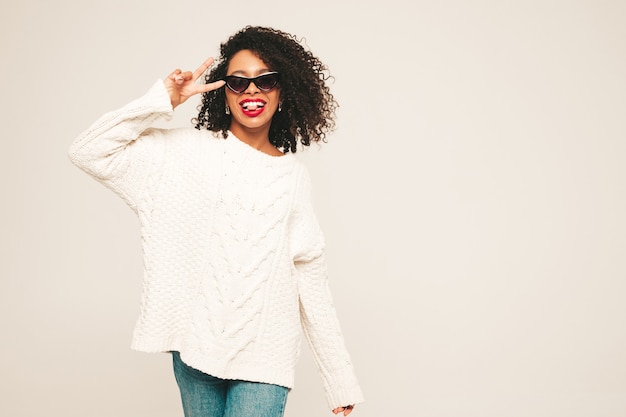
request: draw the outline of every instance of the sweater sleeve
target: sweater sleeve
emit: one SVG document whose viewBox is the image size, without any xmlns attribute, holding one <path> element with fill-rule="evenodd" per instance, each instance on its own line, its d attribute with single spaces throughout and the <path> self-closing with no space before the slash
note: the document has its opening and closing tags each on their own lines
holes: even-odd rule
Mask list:
<svg viewBox="0 0 626 417">
<path fill-rule="evenodd" d="M 320 256 L 314 259 L 303 263 L 296 263 L 299 275 L 300 310 L 303 329 L 314 356 L 316 364 L 320 372 L 328 404 L 331 410 L 343 406 L 359 403 L 363 401 L 363 396 L 355 374 L 351 360 L 345 345 L 338 318 L 333 303 L 328 283 L 324 255 Z"/>
<path fill-rule="evenodd" d="M 299 242 L 294 253 L 294 262 L 297 272 L 301 322 L 305 336 L 311 348 L 316 364 L 321 376 L 328 404 L 331 409 L 358 403 L 363 401 L 363 396 L 354 371 L 344 340 L 328 282 L 327 268 L 323 248 L 324 244 L 321 232 L 312 208 L 308 173 L 305 172 L 299 188 L 299 197 L 296 204 L 298 214 L 294 223 L 292 240 Z"/>
<path fill-rule="evenodd" d="M 75 139 L 68 152 L 71 162 L 122 197 L 132 209 L 137 210 L 137 204 L 150 176 L 151 169 L 157 162 L 157 148 L 162 145 L 164 131 L 152 128 L 155 122 L 171 118 L 173 111 L 168 94 L 162 81 L 158 80 L 144 96 L 131 102 L 119 109 L 105 114 Z"/>
</svg>

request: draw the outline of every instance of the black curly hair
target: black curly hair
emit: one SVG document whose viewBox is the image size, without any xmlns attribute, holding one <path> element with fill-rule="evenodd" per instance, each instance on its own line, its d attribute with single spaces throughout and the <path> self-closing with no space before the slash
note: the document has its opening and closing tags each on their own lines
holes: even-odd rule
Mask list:
<svg viewBox="0 0 626 417">
<path fill-rule="evenodd" d="M 303 46 L 296 36 L 272 28 L 255 26 L 247 26 L 221 44 L 219 62 L 205 77 L 206 83 L 224 79 L 227 74 L 228 66 L 233 55 L 242 50 L 252 50 L 271 70 L 280 73 L 280 94 L 283 111 L 274 113 L 269 132 L 269 142 L 284 153 L 297 152 L 297 141 L 307 147 L 313 142 L 326 141 L 326 134 L 335 128 L 335 111 L 338 106 L 326 83 L 330 76 L 327 68 L 322 62 Z M 226 139 L 231 123 L 231 115 L 225 113 L 225 90 L 222 88 L 202 94 L 202 103 L 198 106 L 199 114 L 193 121 L 197 129 L 205 128 L 211 131 L 218 132 Z"/>
</svg>

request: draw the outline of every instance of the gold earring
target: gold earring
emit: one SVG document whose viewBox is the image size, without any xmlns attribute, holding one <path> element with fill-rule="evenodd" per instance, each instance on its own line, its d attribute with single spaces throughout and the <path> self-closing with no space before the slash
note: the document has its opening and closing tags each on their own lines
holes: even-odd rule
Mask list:
<svg viewBox="0 0 626 417">
<path fill-rule="evenodd" d="M 230 115 L 230 109 L 228 105 L 229 104 L 226 104 L 225 109 L 225 114 Z"/>
</svg>

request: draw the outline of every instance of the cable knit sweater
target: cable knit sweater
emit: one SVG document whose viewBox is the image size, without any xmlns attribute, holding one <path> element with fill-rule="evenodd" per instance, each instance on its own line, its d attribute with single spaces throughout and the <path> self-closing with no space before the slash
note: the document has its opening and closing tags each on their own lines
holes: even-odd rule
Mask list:
<svg viewBox="0 0 626 417">
<path fill-rule="evenodd" d="M 303 164 L 292 154 L 276 157 L 265 154 L 240 141 L 231 133 L 227 139 L 217 138 L 210 132 L 191 128 L 167 130 L 152 128 L 158 120 L 170 118 L 174 112 L 163 83 L 159 80 L 144 96 L 115 111 L 105 114 L 75 140 L 69 152 L 72 162 L 121 196 L 139 216 L 144 260 L 144 280 L 140 312 L 133 337 L 132 349 L 149 352 L 179 351 L 186 364 L 217 377 L 270 383 L 292 388 L 294 380 L 294 369 L 299 352 L 302 327 L 309 342 L 322 378 L 329 406 L 333 408 L 363 401 L 362 395 L 345 347 L 327 283 L 323 237 L 311 206 L 309 176 Z"/>
</svg>

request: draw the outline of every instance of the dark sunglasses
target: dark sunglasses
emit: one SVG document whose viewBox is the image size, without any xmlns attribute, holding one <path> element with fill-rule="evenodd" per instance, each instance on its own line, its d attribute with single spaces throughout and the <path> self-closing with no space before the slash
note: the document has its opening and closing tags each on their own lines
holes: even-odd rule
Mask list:
<svg viewBox="0 0 626 417">
<path fill-rule="evenodd" d="M 225 77 L 226 86 L 235 93 L 240 94 L 244 92 L 252 81 L 262 92 L 268 92 L 275 88 L 279 81 L 280 77 L 279 73 L 275 72 L 270 72 L 251 78 L 232 75 Z"/>
</svg>

